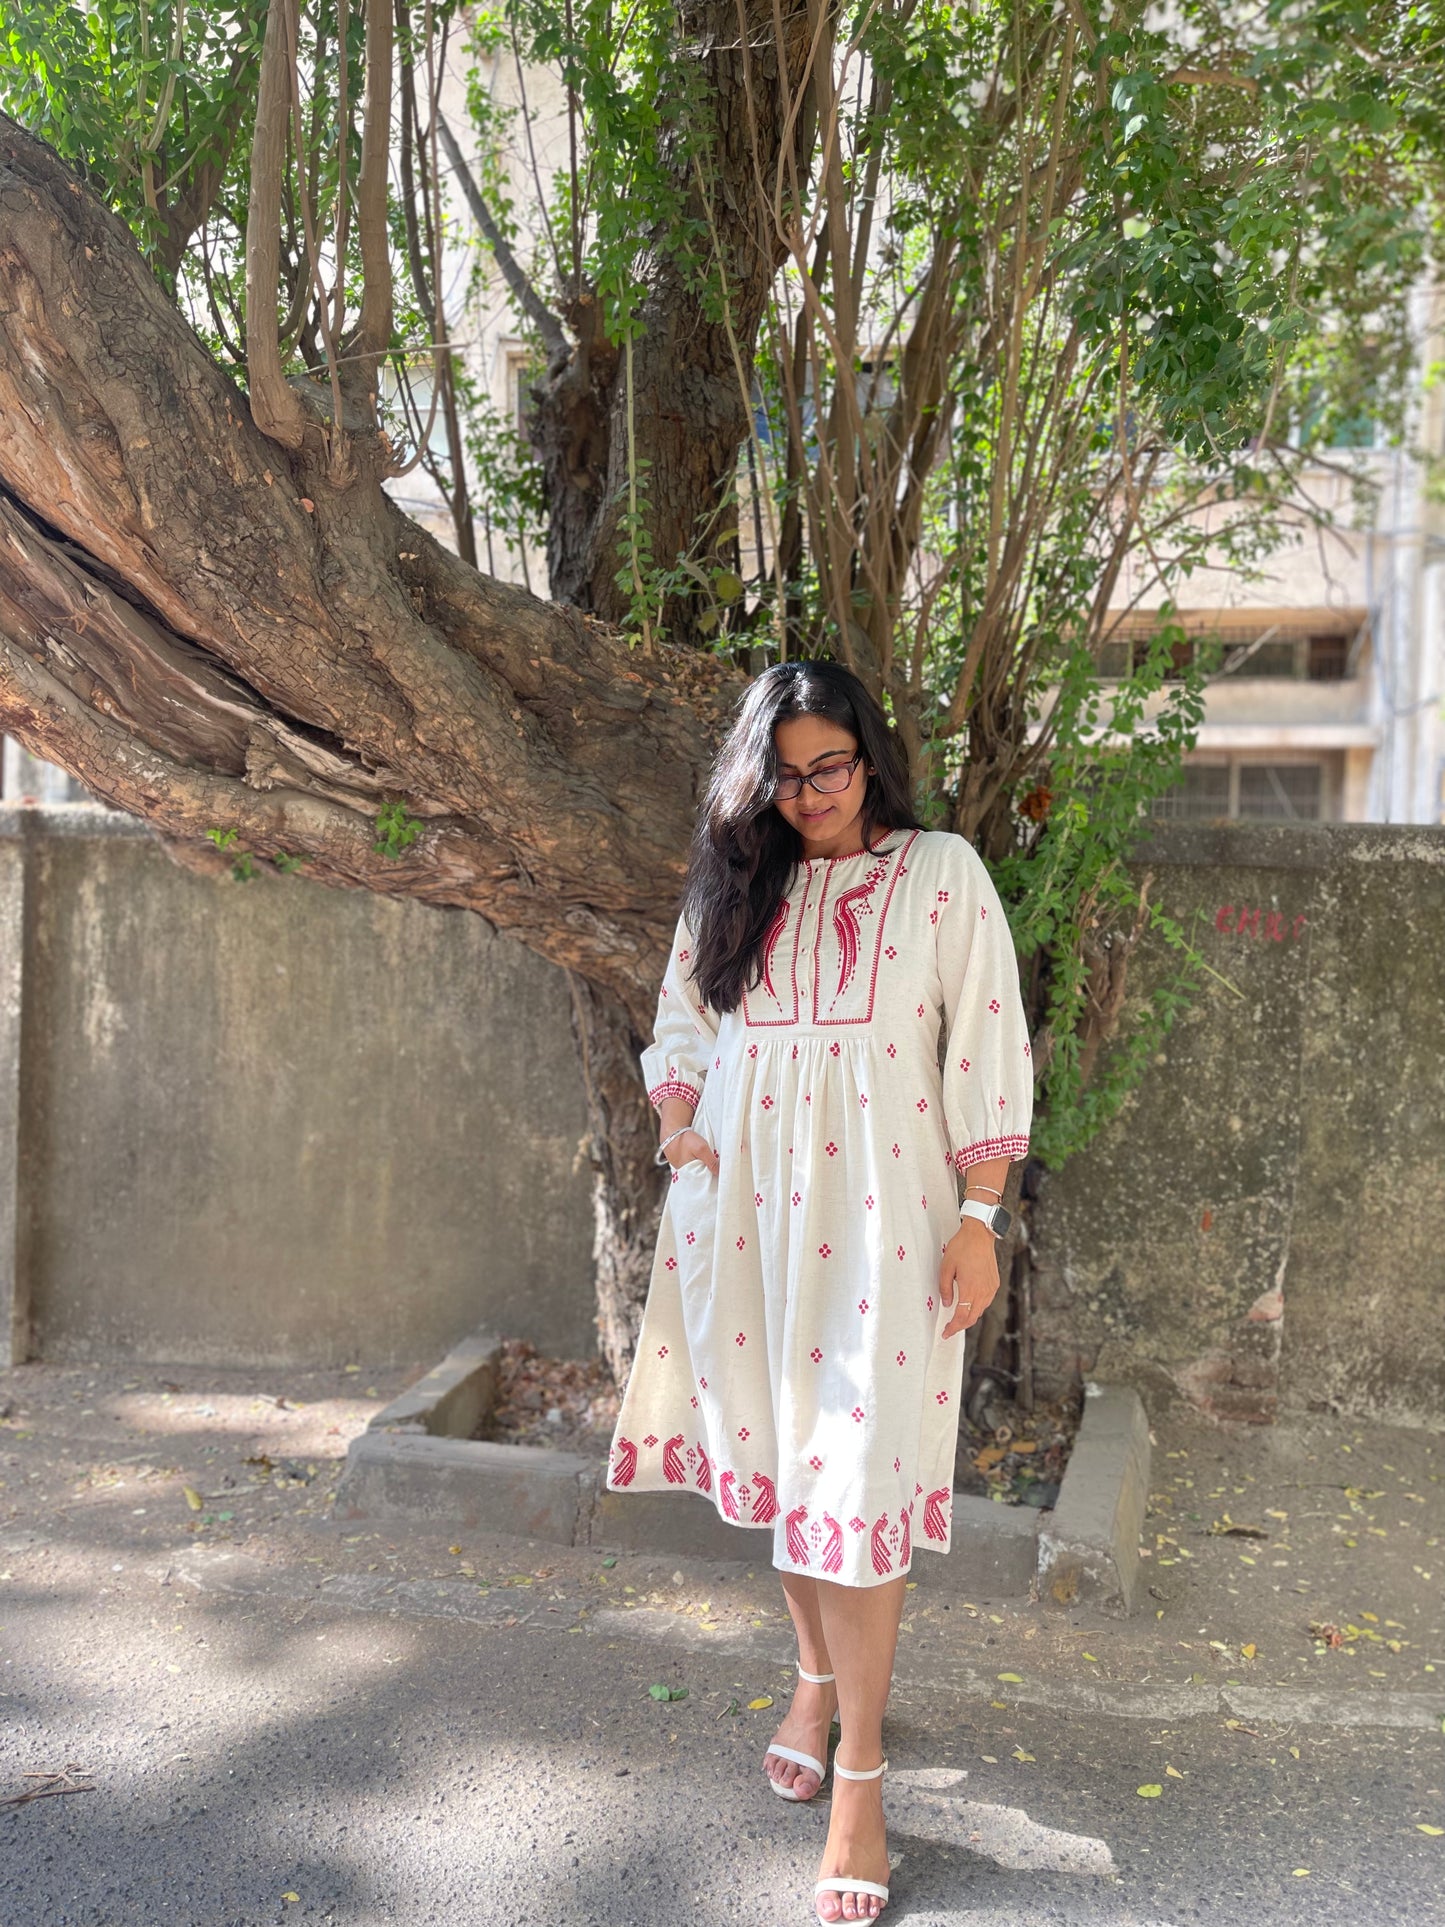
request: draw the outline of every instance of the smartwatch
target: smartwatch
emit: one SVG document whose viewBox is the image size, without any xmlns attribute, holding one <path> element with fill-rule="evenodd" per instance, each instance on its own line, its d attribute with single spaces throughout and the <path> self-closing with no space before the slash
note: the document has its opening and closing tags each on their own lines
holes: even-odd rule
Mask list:
<svg viewBox="0 0 1445 1927">
<path fill-rule="evenodd" d="M 960 1222 L 966 1217 L 979 1218 L 999 1238 L 1007 1234 L 1014 1214 L 1000 1204 L 989 1205 L 978 1200 L 966 1199 L 960 1207 Z"/>
</svg>

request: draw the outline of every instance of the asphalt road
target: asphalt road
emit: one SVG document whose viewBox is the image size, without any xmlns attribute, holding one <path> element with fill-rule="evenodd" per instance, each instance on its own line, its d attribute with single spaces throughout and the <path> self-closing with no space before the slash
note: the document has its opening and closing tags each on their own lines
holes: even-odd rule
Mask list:
<svg viewBox="0 0 1445 1927">
<path fill-rule="evenodd" d="M 0 1380 L 0 1605 L 0 1800 L 68 1767 L 90 1789 L 0 1806 L 0 1927 L 253 1927 L 273 1922 L 620 1927 L 809 1922 L 827 1807 L 786 1805 L 769 1794 L 758 1764 L 789 1686 L 791 1647 L 771 1568 L 571 1552 L 514 1539 L 406 1539 L 332 1525 L 324 1492 L 348 1433 L 395 1387 L 254 1414 L 193 1375 L 175 1409 L 211 1415 L 157 1428 L 133 1390 L 27 1367 Z M 994 1927 L 1253 1927 L 1257 1924 L 1438 1927 L 1445 1918 L 1445 1831 L 1445 1778 L 1441 1439 L 1332 1425 L 1265 1440 L 1184 1429 L 1161 1437 L 1155 1468 L 1158 1573 L 1150 1613 L 1128 1623 L 1031 1604 L 964 1600 L 920 1582 L 910 1599 L 887 1735 L 893 1921 Z M 1221 1475 L 1234 1520 L 1303 1509 L 1301 1491 L 1323 1493 L 1317 1537 L 1249 1543 L 1181 1525 L 1196 1499 L 1217 1516 Z M 1306 1626 L 1329 1611 L 1363 1636 L 1323 1650 Z"/>
</svg>

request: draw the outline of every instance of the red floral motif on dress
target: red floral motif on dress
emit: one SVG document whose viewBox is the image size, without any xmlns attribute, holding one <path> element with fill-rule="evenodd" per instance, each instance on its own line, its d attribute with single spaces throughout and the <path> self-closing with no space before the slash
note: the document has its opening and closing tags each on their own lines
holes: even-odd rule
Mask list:
<svg viewBox="0 0 1445 1927">
<path fill-rule="evenodd" d="M 678 1434 L 668 1440 L 664 1447 L 663 1469 L 665 1478 L 669 1483 L 686 1484 L 686 1472 L 677 1449 L 683 1442 L 684 1435 Z"/>
<path fill-rule="evenodd" d="M 712 1482 L 712 1472 L 710 1459 L 700 1441 L 697 1450 L 698 1466 L 695 1484 L 698 1490 L 710 1493 Z"/>
<path fill-rule="evenodd" d="M 843 995 L 856 970 L 859 953 L 858 915 L 872 910 L 871 897 L 888 869 L 886 863 L 877 863 L 870 869 L 864 881 L 839 893 L 833 907 L 833 923 L 840 950 L 840 973 L 834 1001 Z"/>
<path fill-rule="evenodd" d="M 732 1521 L 739 1522 L 740 1516 L 736 1499 L 732 1489 L 737 1477 L 736 1472 L 730 1469 L 719 1475 L 719 1495 L 724 1516 Z"/>
<path fill-rule="evenodd" d="M 612 1482 L 615 1486 L 625 1486 L 630 1484 L 635 1476 L 637 1457 L 637 1447 L 633 1442 L 624 1438 L 619 1438 L 616 1447 L 616 1460 L 613 1471 Z"/>
<path fill-rule="evenodd" d="M 911 1558 L 911 1506 L 902 1513 L 902 1540 L 900 1548 L 900 1569 L 907 1567 Z"/>
<path fill-rule="evenodd" d="M 838 1522 L 825 1512 L 822 1519 L 829 1531 L 828 1543 L 824 1551 L 822 1562 L 822 1570 L 826 1573 L 835 1573 L 841 1570 L 843 1559 L 843 1528 Z"/>
<path fill-rule="evenodd" d="M 874 1570 L 881 1575 L 892 1571 L 892 1561 L 885 1539 L 888 1515 L 885 1510 L 873 1524 L 870 1535 L 871 1557 Z"/>
<path fill-rule="evenodd" d="M 762 959 L 762 982 L 770 997 L 779 1002 L 773 983 L 771 972 L 772 954 L 784 927 L 789 909 L 789 901 L 785 897 L 779 904 L 764 936 Z"/>
<path fill-rule="evenodd" d="M 807 1506 L 801 1506 L 788 1513 L 785 1524 L 785 1532 L 788 1554 L 795 1564 L 806 1566 L 810 1563 L 807 1544 L 801 1529 L 801 1524 L 807 1517 Z"/>
<path fill-rule="evenodd" d="M 755 1499 L 752 1511 L 752 1523 L 756 1525 L 770 1522 L 777 1517 L 779 1510 L 774 1482 L 761 1473 L 756 1472 L 751 1476 L 760 1496 Z"/>
<path fill-rule="evenodd" d="M 927 1538 L 940 1542 L 946 1541 L 948 1533 L 943 1507 L 952 1500 L 950 1491 L 946 1486 L 930 1493 L 926 1500 L 924 1516 L 924 1531 Z"/>
</svg>

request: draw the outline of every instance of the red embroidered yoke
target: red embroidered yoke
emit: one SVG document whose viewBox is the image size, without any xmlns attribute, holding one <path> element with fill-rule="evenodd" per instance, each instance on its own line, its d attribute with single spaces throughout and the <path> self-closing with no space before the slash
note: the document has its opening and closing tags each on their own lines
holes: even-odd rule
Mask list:
<svg viewBox="0 0 1445 1927">
<path fill-rule="evenodd" d="M 856 855 L 798 863 L 767 933 L 758 981 L 722 1020 L 701 1004 L 688 971 L 692 936 L 679 918 L 643 1070 L 653 1104 L 678 1094 L 697 1105 L 694 1127 L 719 1150 L 720 1176 L 693 1160 L 671 1174 L 638 1349 L 609 1454 L 609 1490 L 688 1490 L 708 1497 L 724 1519 L 773 1532 L 773 1565 L 860 1586 L 908 1571 L 915 1546 L 947 1552 L 965 1340 L 938 1336 L 947 1317 L 936 1290 L 941 1250 L 958 1229 L 959 1172 L 981 1160 L 1027 1152 L 1034 1086 L 1016 960 L 1005 914 L 983 862 L 965 839 L 944 831 L 895 831 Z"/>
</svg>

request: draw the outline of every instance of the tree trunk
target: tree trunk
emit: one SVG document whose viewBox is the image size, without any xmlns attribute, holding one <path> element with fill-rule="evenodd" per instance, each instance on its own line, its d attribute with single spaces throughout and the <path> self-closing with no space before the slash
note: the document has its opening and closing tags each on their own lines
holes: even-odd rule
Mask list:
<svg viewBox="0 0 1445 1927">
<path fill-rule="evenodd" d="M 748 432 L 754 349 L 766 299 L 785 254 L 771 208 L 759 197 L 758 182 L 773 183 L 788 140 L 792 162 L 803 177 L 814 132 L 810 114 L 790 111 L 803 83 L 815 7 L 795 7 L 784 17 L 781 43 L 773 0 L 684 0 L 677 10 L 686 59 L 703 69 L 711 116 L 709 147 L 701 163 L 707 199 L 679 139 L 669 156 L 688 219 L 716 236 L 729 320 L 708 317 L 681 264 L 659 234 L 642 254 L 637 271 L 648 290 L 641 307 L 642 333 L 633 346 L 632 402 L 635 459 L 647 465 L 643 483 L 653 560 L 663 567 L 724 531 L 714 517 L 735 472 L 739 448 Z M 598 302 L 590 289 L 580 289 L 565 314 L 577 344 L 565 367 L 550 370 L 540 385 L 532 432 L 544 469 L 549 512 L 548 563 L 553 595 L 614 622 L 625 614 L 628 594 L 618 587 L 618 523 L 628 501 L 628 388 L 625 358 L 604 338 Z M 697 614 L 686 597 L 673 597 L 661 617 L 675 641 L 698 642 Z"/>
<path fill-rule="evenodd" d="M 766 300 L 785 250 L 754 182 L 774 179 L 786 133 L 800 169 L 813 135 L 807 114 L 788 122 L 791 97 L 801 86 L 809 39 L 807 9 L 794 9 L 779 46 L 772 0 L 687 0 L 679 9 L 681 36 L 702 68 L 714 115 L 700 193 L 694 163 L 675 141 L 671 160 L 688 217 L 715 235 L 728 302 L 728 322 L 708 318 L 674 255 L 657 235 L 638 267 L 646 287 L 629 388 L 625 359 L 603 333 L 600 305 L 589 290 L 581 290 L 565 310 L 575 345 L 569 361 L 549 370 L 540 387 L 531 433 L 543 463 L 548 511 L 548 565 L 552 596 L 613 622 L 626 612 L 627 594 L 616 585 L 618 520 L 628 501 L 629 409 L 654 562 L 665 566 L 700 544 L 718 566 L 731 565 L 737 552 L 717 518 L 747 433 L 754 347 Z M 636 1075 L 637 1034 L 596 988 L 574 982 L 575 1023 L 591 1114 L 599 1336 L 619 1386 L 625 1382 L 651 1269 L 662 1183 L 655 1163 L 656 1125 Z M 674 643 L 696 644 L 698 607 L 675 596 L 661 614 Z"/>
<path fill-rule="evenodd" d="M 244 399 L 159 289 L 123 227 L 46 147 L 0 118 L 0 706 L 0 726 L 81 779 L 94 795 L 194 847 L 216 826 L 260 860 L 291 853 L 320 881 L 467 908 L 586 982 L 599 1169 L 615 1196 L 603 1249 L 607 1357 L 624 1372 L 658 1188 L 641 1166 L 647 1107 L 634 1052 L 650 1033 L 699 787 L 742 680 L 712 657 L 667 647 L 641 662 L 604 623 L 478 574 L 408 519 L 366 471 L 367 438 L 358 434 L 358 479 L 342 491 L 327 482 L 308 446 L 288 455 L 254 428 Z M 398 802 L 419 827 L 411 843 L 378 836 L 378 812 Z"/>
</svg>

